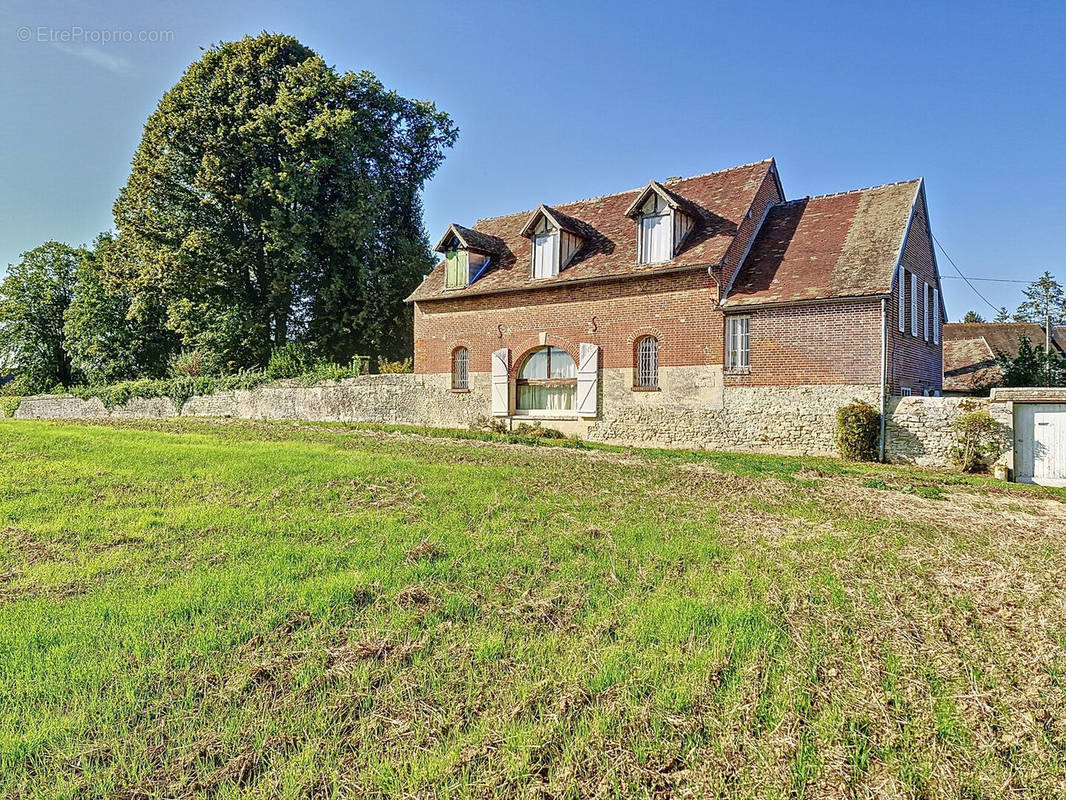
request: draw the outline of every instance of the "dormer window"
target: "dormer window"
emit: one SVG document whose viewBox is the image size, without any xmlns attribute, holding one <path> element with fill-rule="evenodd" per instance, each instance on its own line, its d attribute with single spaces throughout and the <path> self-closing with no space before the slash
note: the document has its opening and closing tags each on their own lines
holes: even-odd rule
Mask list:
<svg viewBox="0 0 1066 800">
<path fill-rule="evenodd" d="M 542 220 L 532 235 L 532 277 L 536 279 L 550 277 L 557 275 L 559 271 L 559 262 L 558 258 L 559 246 L 559 231 L 550 228 L 546 220 Z"/>
<path fill-rule="evenodd" d="M 697 212 L 691 203 L 676 195 L 654 180 L 637 196 L 625 214 L 637 221 L 637 260 L 639 264 L 655 264 L 667 262 L 674 258 L 688 234 L 693 228 Z"/>
<path fill-rule="evenodd" d="M 466 287 L 475 281 L 490 268 L 492 261 L 491 252 L 499 252 L 498 241 L 495 237 L 453 224 L 434 249 L 445 256 L 445 289 L 456 289 Z"/>
<path fill-rule="evenodd" d="M 670 260 L 673 254 L 670 244 L 671 236 L 671 210 L 658 194 L 653 193 L 641 209 L 639 220 L 639 242 L 640 264 L 650 264 L 664 262 Z"/>
<path fill-rule="evenodd" d="M 531 241 L 531 278 L 535 280 L 553 277 L 568 266 L 580 248 L 584 240 L 584 234 L 581 223 L 550 207 L 542 205 L 533 213 L 520 233 Z"/>
</svg>

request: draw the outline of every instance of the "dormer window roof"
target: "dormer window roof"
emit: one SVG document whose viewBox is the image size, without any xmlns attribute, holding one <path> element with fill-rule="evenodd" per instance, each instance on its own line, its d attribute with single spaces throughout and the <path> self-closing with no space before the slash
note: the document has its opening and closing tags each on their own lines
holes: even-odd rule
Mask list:
<svg viewBox="0 0 1066 800">
<path fill-rule="evenodd" d="M 502 244 L 497 238 L 457 224 L 452 223 L 434 249 L 445 256 L 445 289 L 463 288 L 474 282 L 490 268 L 493 259 L 500 251 Z"/>
<path fill-rule="evenodd" d="M 637 251 L 639 264 L 661 263 L 672 260 L 694 226 L 697 211 L 691 203 L 655 181 L 651 181 L 638 195 L 626 212 L 626 216 L 636 220 L 638 242 Z"/>
<path fill-rule="evenodd" d="M 545 205 L 541 205 L 530 217 L 521 231 L 521 235 L 531 240 L 531 249 L 530 274 L 532 279 L 553 277 L 568 266 L 586 239 L 585 227 L 579 221 Z"/>
</svg>

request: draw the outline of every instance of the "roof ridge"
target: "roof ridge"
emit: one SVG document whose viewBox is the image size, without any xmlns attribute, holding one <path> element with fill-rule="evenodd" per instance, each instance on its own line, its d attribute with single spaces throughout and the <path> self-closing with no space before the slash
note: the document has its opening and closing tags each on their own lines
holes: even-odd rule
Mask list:
<svg viewBox="0 0 1066 800">
<path fill-rule="evenodd" d="M 864 187 L 844 191 L 811 196 L 799 199 L 804 200 L 823 199 L 842 196 L 879 189 L 905 185 L 919 182 L 923 179 L 920 177 L 912 179 L 909 179 Z M 794 200 L 788 202 L 797 202 Z"/>
<path fill-rule="evenodd" d="M 535 212 L 542 204 L 555 209 L 559 206 L 590 202 L 640 191 L 647 187 L 648 181 L 640 186 L 629 189 L 557 203 L 540 203 L 532 209 L 476 219 L 475 227 L 483 222 L 514 216 L 527 215 Z M 761 160 L 712 171 L 689 176 L 683 176 L 679 181 L 686 181 L 710 176 L 755 166 L 774 161 L 773 156 Z M 651 179 L 667 188 L 665 182 Z"/>
</svg>

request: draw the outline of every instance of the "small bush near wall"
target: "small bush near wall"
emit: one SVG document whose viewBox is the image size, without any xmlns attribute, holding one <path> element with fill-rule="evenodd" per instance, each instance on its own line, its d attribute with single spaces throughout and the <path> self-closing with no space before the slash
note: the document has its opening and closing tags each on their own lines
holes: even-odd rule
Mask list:
<svg viewBox="0 0 1066 800">
<path fill-rule="evenodd" d="M 999 424 L 985 411 L 970 410 L 956 418 L 953 423 L 955 438 L 953 453 L 953 460 L 958 467 L 965 472 L 981 472 L 987 469 L 987 460 L 998 452 Z"/>
<path fill-rule="evenodd" d="M 0 411 L 4 417 L 13 417 L 19 406 L 22 398 L 18 396 L 0 396 Z"/>
<path fill-rule="evenodd" d="M 865 461 L 876 461 L 879 455 L 880 413 L 869 403 L 857 400 L 837 410 L 837 445 L 842 457 L 852 460 Z"/>
<path fill-rule="evenodd" d="M 406 359 L 394 361 L 384 360 L 379 361 L 377 367 L 378 374 L 408 374 L 413 372 L 413 361 L 410 357 Z"/>
</svg>

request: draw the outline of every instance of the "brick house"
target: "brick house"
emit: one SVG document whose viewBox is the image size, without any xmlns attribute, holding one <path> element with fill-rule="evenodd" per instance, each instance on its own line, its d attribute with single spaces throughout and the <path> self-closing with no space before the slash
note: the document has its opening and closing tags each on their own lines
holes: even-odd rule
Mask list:
<svg viewBox="0 0 1066 800">
<path fill-rule="evenodd" d="M 474 409 L 513 421 L 533 418 L 565 431 L 607 440 L 643 428 L 649 441 L 684 442 L 694 425 L 726 431 L 723 444 L 803 451 L 804 418 L 825 418 L 854 396 L 881 404 L 888 395 L 940 393 L 942 375 L 940 329 L 945 317 L 921 180 L 786 202 L 774 159 L 692 177 L 653 181 L 638 189 L 479 221 L 473 228 L 451 224 L 435 248 L 445 257 L 413 293 L 415 372 L 456 404 L 456 415 L 469 418 Z"/>
<path fill-rule="evenodd" d="M 1047 341 L 1053 353 L 1066 357 L 1066 328 L 1052 326 L 1051 335 L 1047 337 L 1043 326 L 1033 323 L 1018 322 L 994 323 L 948 323 L 943 326 L 944 368 L 943 392 L 952 395 L 988 395 L 990 388 L 1003 384 L 1003 373 L 998 361 L 999 356 L 1017 357 L 1022 339 L 1028 339 L 1033 346 L 1043 347 Z"/>
</svg>

